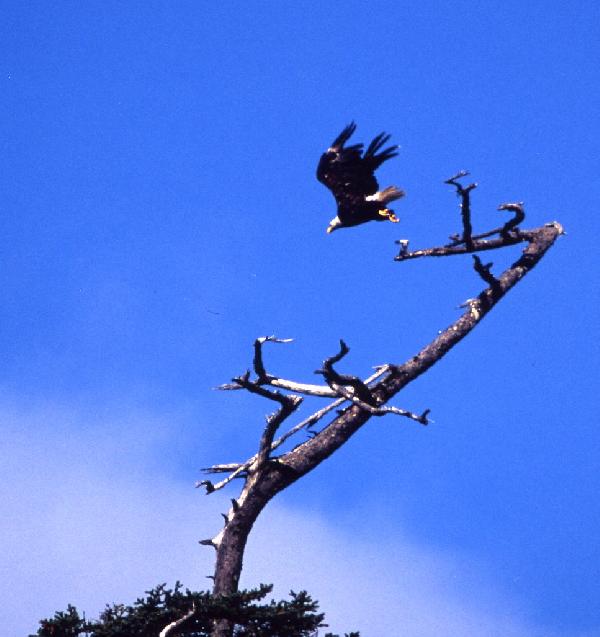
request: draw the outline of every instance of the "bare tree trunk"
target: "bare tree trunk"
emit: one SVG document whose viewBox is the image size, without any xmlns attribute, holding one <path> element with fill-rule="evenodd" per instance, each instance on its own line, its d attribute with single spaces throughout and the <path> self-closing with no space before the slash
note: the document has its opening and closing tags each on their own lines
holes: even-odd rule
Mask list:
<svg viewBox="0 0 600 637">
<path fill-rule="evenodd" d="M 278 411 L 268 417 L 257 454 L 243 463 L 215 465 L 205 470 L 208 474 L 228 473 L 228 477 L 215 484 L 207 479 L 199 483 L 210 493 L 222 488 L 235 478 L 244 478 L 244 487 L 225 516 L 225 525 L 217 536 L 201 543 L 213 545 L 216 551 L 213 595 L 226 596 L 237 591 L 246 543 L 254 522 L 271 498 L 317 466 L 338 449 L 363 425 L 373 416 L 392 414 L 403 416 L 426 426 L 429 410 L 417 414 L 385 404 L 409 383 L 425 372 L 471 331 L 508 291 L 532 269 L 563 232 L 561 225 L 555 222 L 532 230 L 518 230 L 517 225 L 524 217 L 522 204 L 505 204 L 501 209 L 515 212 L 515 218 L 496 230 L 477 236 L 471 235 L 469 193 L 474 187 L 463 188 L 456 181 L 463 173 L 447 181 L 456 187 L 462 201 L 463 234 L 455 235 L 449 245 L 412 252 L 408 252 L 408 242 L 402 240 L 398 261 L 430 256 L 448 256 L 497 249 L 523 242 L 527 244 L 521 257 L 497 278 L 491 272 L 491 264 L 484 264 L 474 255 L 474 270 L 489 285 L 476 298 L 467 300 L 462 316 L 410 359 L 401 365 L 389 364 L 382 367 L 367 381 L 337 373 L 332 366 L 347 354 L 349 348 L 341 341 L 340 352 L 325 360 L 318 373 L 324 376 L 327 385 L 304 384 L 280 378 L 267 373 L 263 364 L 262 349 L 265 342 L 287 342 L 273 337 L 263 337 L 255 341 L 254 370 L 256 378 L 250 381 L 250 373 L 233 379 L 233 384 L 225 385 L 221 389 L 245 389 L 281 404 Z M 302 400 L 297 394 L 314 395 L 335 398 L 334 402 L 295 426 L 276 440 L 275 435 L 279 427 L 297 408 Z M 344 403 L 346 407 L 327 425 L 318 432 L 310 431 L 312 437 L 282 455 L 274 456 L 273 452 L 294 433 L 313 426 L 329 412 Z M 227 619 L 215 622 L 213 637 L 231 637 L 234 625 Z M 278 390 L 293 391 L 295 394 L 285 394 Z"/>
</svg>

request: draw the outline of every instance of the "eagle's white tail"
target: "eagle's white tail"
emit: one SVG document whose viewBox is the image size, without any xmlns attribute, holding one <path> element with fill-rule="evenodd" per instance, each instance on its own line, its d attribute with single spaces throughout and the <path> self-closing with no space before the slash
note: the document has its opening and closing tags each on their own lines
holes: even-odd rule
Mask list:
<svg viewBox="0 0 600 637">
<path fill-rule="evenodd" d="M 381 191 L 379 191 L 372 195 L 365 197 L 366 201 L 376 201 L 381 203 L 386 204 L 392 201 L 402 198 L 406 193 L 394 186 L 390 186 Z"/>
</svg>

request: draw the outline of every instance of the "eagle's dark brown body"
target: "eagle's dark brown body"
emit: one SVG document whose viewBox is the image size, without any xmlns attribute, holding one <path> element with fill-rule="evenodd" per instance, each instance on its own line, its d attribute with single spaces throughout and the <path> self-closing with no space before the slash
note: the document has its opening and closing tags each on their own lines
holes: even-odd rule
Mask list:
<svg viewBox="0 0 600 637">
<path fill-rule="evenodd" d="M 327 233 L 339 228 L 355 226 L 370 221 L 398 221 L 393 212 L 387 208 L 387 203 L 405 196 L 404 192 L 393 186 L 380 191 L 374 173 L 383 162 L 397 155 L 397 145 L 380 150 L 391 137 L 383 133 L 375 137 L 363 155 L 363 144 L 357 144 L 345 147 L 345 144 L 357 128 L 353 121 L 340 134 L 334 141 L 329 149 L 321 156 L 317 169 L 317 178 L 331 190 L 337 203 L 337 216 L 330 222 Z"/>
</svg>

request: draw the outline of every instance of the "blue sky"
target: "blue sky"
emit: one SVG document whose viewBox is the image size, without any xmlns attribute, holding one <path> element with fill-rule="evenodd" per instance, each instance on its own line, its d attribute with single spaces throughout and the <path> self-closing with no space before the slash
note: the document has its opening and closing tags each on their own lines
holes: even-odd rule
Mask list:
<svg viewBox="0 0 600 637">
<path fill-rule="evenodd" d="M 509 1 L 484 3 L 314 3 L 4 2 L 0 30 L 2 45 L 0 275 L 0 421 L 3 429 L 2 514 L 4 625 L 13 637 L 33 631 L 37 620 L 72 601 L 92 614 L 107 601 L 130 601 L 157 582 L 179 578 L 192 588 L 206 588 L 213 557 L 195 542 L 215 533 L 234 489 L 206 498 L 192 487 L 203 465 L 244 459 L 254 452 L 265 413 L 272 408 L 254 397 L 210 389 L 247 369 L 254 337 L 273 333 L 296 340 L 265 352 L 271 372 L 311 383 L 322 359 L 336 351 L 340 336 L 352 347 L 341 369 L 366 377 L 377 363 L 405 361 L 458 316 L 457 306 L 482 288 L 467 258 L 394 263 L 395 239 L 409 238 L 414 248 L 439 244 L 459 228 L 457 198 L 443 180 L 464 168 L 480 183 L 473 196 L 474 224 L 479 231 L 499 225 L 498 203 L 523 200 L 531 227 L 557 218 L 569 232 L 477 329 L 437 366 L 398 396 L 394 404 L 417 412 L 430 407 L 435 423 L 427 429 L 390 417 L 371 422 L 329 461 L 280 496 L 266 509 L 249 544 L 243 584 L 275 581 L 277 595 L 307 587 L 320 601 L 335 631 L 359 629 L 365 637 L 393 634 L 401 624 L 412 637 L 441 635 L 588 637 L 600 635 L 598 360 L 597 210 L 598 200 L 599 5 L 581 0 L 562 7 Z M 357 142 L 388 130 L 402 151 L 380 170 L 381 181 L 405 188 L 408 196 L 395 207 L 402 224 L 372 224 L 326 236 L 335 202 L 313 175 L 319 155 L 352 118 L 358 123 Z M 498 270 L 515 259 L 517 248 L 491 256 Z"/>
</svg>

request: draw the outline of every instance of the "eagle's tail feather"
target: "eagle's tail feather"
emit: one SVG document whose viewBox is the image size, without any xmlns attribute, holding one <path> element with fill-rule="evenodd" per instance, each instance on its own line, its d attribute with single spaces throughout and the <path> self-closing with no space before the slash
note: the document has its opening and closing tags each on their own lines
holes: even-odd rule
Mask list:
<svg viewBox="0 0 600 637">
<path fill-rule="evenodd" d="M 379 199 L 382 203 L 386 204 L 390 202 L 401 198 L 405 196 L 405 192 L 395 186 L 391 186 L 386 188 L 378 193 Z"/>
</svg>

